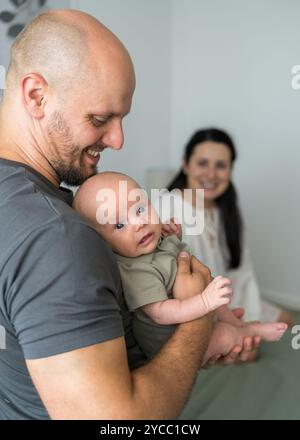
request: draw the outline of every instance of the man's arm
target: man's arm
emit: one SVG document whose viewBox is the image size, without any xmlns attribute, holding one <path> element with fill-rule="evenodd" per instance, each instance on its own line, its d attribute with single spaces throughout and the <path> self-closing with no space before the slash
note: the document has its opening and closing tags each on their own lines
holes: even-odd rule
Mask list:
<svg viewBox="0 0 300 440">
<path fill-rule="evenodd" d="M 41 359 L 27 360 L 27 366 L 33 381 L 51 417 L 55 419 L 169 419 L 177 417 L 182 409 L 190 393 L 199 366 L 207 349 L 212 327 L 213 316 L 210 314 L 198 320 L 180 325 L 158 354 L 145 366 L 129 371 L 125 343 L 122 337 L 84 348 Z M 185 284 L 189 274 L 197 284 L 205 288 L 211 279 L 209 271 L 200 263 L 192 265 L 192 273 L 189 258 L 180 258 L 178 262 L 177 287 L 180 291 L 180 279 L 182 279 L 182 297 L 184 296 Z"/>
<path fill-rule="evenodd" d="M 206 350 L 211 326 L 211 317 L 206 317 L 199 321 L 182 325 L 164 346 L 154 359 L 146 365 L 130 372 L 128 366 L 125 342 L 123 337 L 67 353 L 37 360 L 27 361 L 27 365 L 34 383 L 52 419 L 171 419 L 178 416 L 191 390 L 198 366 Z"/>
</svg>

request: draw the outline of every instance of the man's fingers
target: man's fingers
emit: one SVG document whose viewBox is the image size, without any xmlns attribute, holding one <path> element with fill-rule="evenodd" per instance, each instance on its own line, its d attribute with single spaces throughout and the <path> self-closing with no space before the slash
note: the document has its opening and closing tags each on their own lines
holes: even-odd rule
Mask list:
<svg viewBox="0 0 300 440">
<path fill-rule="evenodd" d="M 177 259 L 178 265 L 177 274 L 190 274 L 191 272 L 191 260 L 190 255 L 186 252 L 184 251 L 179 253 Z"/>
<path fill-rule="evenodd" d="M 202 368 L 207 369 L 211 367 L 218 361 L 221 356 L 221 354 L 216 354 L 218 355 L 212 356 L 203 366 L 202 364 Z"/>
<path fill-rule="evenodd" d="M 242 319 L 243 315 L 244 315 L 245 311 L 243 308 L 239 307 L 240 308 L 236 308 L 232 309 L 233 314 L 239 319 Z"/>
<path fill-rule="evenodd" d="M 261 337 L 259 336 L 255 336 L 254 339 L 254 348 L 255 350 L 258 349 L 259 346 L 261 341 Z"/>
<path fill-rule="evenodd" d="M 191 261 L 193 272 L 201 272 L 205 270 L 208 270 L 207 266 L 206 266 L 202 263 L 196 258 L 193 255 Z"/>
<path fill-rule="evenodd" d="M 209 268 L 202 263 L 196 258 L 193 256 L 192 255 L 191 264 L 192 268 L 192 272 L 197 272 L 202 274 L 202 275 L 205 279 L 207 284 L 211 282 L 212 280 L 211 272 L 210 272 Z"/>
<path fill-rule="evenodd" d="M 235 346 L 228 355 L 227 355 L 218 362 L 222 363 L 224 365 L 229 365 L 234 364 L 237 360 L 241 351 L 242 351 L 242 347 L 238 346 Z"/>
<path fill-rule="evenodd" d="M 243 349 L 244 351 L 248 351 L 249 352 L 253 350 L 253 344 L 254 342 L 252 337 L 245 337 L 243 343 Z"/>
<path fill-rule="evenodd" d="M 242 362 L 247 362 L 249 358 L 249 355 L 255 350 L 254 345 L 254 339 L 256 338 L 249 337 L 245 337 L 243 343 L 243 349 L 239 356 L 239 361 Z"/>
</svg>

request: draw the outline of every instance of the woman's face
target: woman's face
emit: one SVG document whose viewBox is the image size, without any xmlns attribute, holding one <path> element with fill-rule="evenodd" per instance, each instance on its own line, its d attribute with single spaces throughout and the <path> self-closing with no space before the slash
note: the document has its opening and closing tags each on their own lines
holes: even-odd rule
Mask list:
<svg viewBox="0 0 300 440">
<path fill-rule="evenodd" d="M 194 152 L 190 158 L 189 162 L 184 164 L 183 169 L 187 177 L 187 188 L 198 189 L 196 188 L 204 189 L 204 196 L 206 204 L 213 201 L 225 192 L 229 185 L 232 169 L 231 156 L 231 152 L 226 144 L 210 141 L 206 141 L 199 144 L 194 148 Z"/>
</svg>

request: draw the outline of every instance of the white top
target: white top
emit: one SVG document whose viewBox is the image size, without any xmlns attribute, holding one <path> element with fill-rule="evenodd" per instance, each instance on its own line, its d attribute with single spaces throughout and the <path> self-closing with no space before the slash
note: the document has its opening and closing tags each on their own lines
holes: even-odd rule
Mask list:
<svg viewBox="0 0 300 440">
<path fill-rule="evenodd" d="M 246 244 L 243 249 L 242 260 L 240 267 L 233 270 L 226 270 L 226 262 L 228 258 L 228 252 L 223 228 L 220 222 L 219 210 L 216 208 L 204 211 L 199 209 L 195 211 L 195 215 L 204 220 L 204 227 L 202 233 L 195 235 L 188 234 L 188 228 L 184 222 L 184 215 L 182 215 L 182 228 L 183 232 L 182 241 L 186 242 L 190 247 L 194 255 L 207 266 L 208 266 L 214 276 L 220 275 L 227 276 L 233 281 L 233 294 L 231 307 L 243 307 L 245 311 L 244 319 L 248 321 L 254 320 L 267 321 L 275 321 L 278 317 L 280 310 L 279 308 L 262 300 L 260 294 L 249 250 Z M 179 204 L 181 208 L 176 208 L 169 210 L 164 206 L 163 210 L 161 204 L 169 198 L 167 193 L 160 199 L 160 208 L 157 200 L 153 200 L 153 205 L 158 211 L 163 222 L 174 216 L 174 211 L 181 212 L 181 209 L 192 208 L 186 205 L 189 202 L 184 202 L 181 196 L 174 197 L 175 205 Z"/>
</svg>

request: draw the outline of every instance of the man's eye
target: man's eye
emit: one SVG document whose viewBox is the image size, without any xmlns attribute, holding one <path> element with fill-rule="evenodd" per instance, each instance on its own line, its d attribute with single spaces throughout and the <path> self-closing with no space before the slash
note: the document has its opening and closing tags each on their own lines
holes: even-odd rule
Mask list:
<svg viewBox="0 0 300 440">
<path fill-rule="evenodd" d="M 123 223 L 120 223 L 116 224 L 116 229 L 122 229 L 125 225 Z"/>
<path fill-rule="evenodd" d="M 145 212 L 145 207 L 142 206 L 138 208 L 137 213 L 138 214 L 142 214 L 140 213 Z"/>
<path fill-rule="evenodd" d="M 100 127 L 102 125 L 107 121 L 103 119 L 93 118 L 92 117 L 92 121 L 91 119 L 93 125 L 96 127 Z"/>
</svg>

